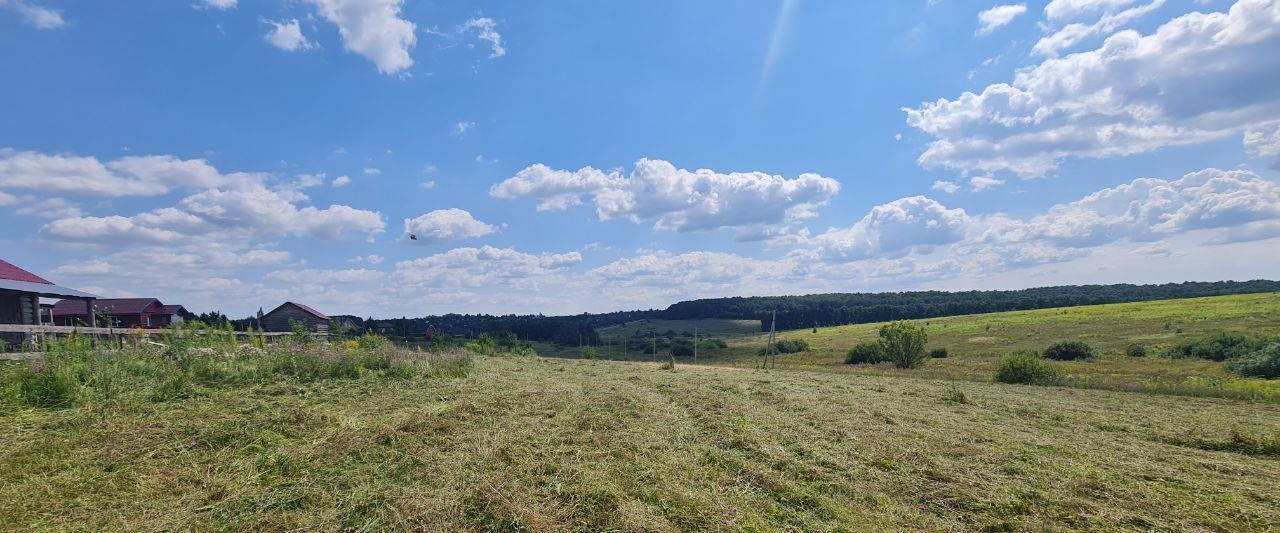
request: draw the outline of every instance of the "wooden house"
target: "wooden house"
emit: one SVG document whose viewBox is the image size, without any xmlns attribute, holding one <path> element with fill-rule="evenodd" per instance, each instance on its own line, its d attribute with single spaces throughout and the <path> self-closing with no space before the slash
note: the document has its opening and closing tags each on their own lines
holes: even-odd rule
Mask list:
<svg viewBox="0 0 1280 533">
<path fill-rule="evenodd" d="M 263 315 L 261 320 L 264 331 L 269 332 L 288 332 L 293 331 L 292 322 L 298 322 L 304 324 L 309 331 L 326 333 L 330 330 L 331 318 L 305 305 L 292 302 L 287 302 Z"/>
<path fill-rule="evenodd" d="M 41 314 L 40 298 L 63 298 L 87 313 L 91 313 L 94 295 L 56 285 L 45 279 L 20 268 L 4 260 L 0 260 L 0 324 L 38 326 L 44 323 Z M 19 345 L 29 338 L 30 332 L 0 332 L 0 345 Z"/>
<path fill-rule="evenodd" d="M 154 298 L 122 298 L 120 299 L 96 299 L 94 304 L 98 325 L 102 327 L 156 329 L 168 327 L 172 322 L 173 313 L 167 312 L 166 308 L 181 308 L 181 306 L 166 306 Z M 91 323 L 85 310 L 74 300 L 62 300 L 53 306 L 53 325 L 64 326 L 89 325 Z"/>
</svg>

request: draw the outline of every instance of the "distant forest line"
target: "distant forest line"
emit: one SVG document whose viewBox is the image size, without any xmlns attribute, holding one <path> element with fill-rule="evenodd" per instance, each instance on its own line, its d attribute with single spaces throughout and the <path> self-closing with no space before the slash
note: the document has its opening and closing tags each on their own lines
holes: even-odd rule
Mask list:
<svg viewBox="0 0 1280 533">
<path fill-rule="evenodd" d="M 522 341 L 550 342 L 562 345 L 598 345 L 601 339 L 596 329 L 642 319 L 715 319 L 760 320 L 762 330 L 767 330 L 776 310 L 777 329 L 782 330 L 1011 311 L 1241 294 L 1280 292 L 1280 281 L 1253 280 L 1249 281 L 1193 282 L 1142 285 L 1128 284 L 1060 286 L 1000 291 L 923 291 L 868 293 L 838 293 L 785 296 L 712 298 L 678 302 L 663 310 L 643 310 L 561 316 L 527 315 L 448 314 L 414 318 L 374 319 L 355 319 L 361 330 L 372 330 L 406 340 L 425 340 L 428 325 L 443 336 L 473 338 L 483 333 L 498 336 L 513 333 Z M 217 311 L 191 317 L 210 322 L 228 321 Z M 253 328 L 253 318 L 229 321 L 238 329 Z"/>
<path fill-rule="evenodd" d="M 925 291 L 870 293 L 839 293 L 790 296 L 713 298 L 679 302 L 659 313 L 659 318 L 672 320 L 687 319 L 757 319 L 762 321 L 762 328 L 767 330 L 773 312 L 777 311 L 777 330 L 841 325 L 1049 308 L 1271 292 L 1280 292 L 1280 282 L 1267 280 L 1191 282 L 1143 285 L 1126 284 L 1059 286 L 1002 291 Z"/>
</svg>

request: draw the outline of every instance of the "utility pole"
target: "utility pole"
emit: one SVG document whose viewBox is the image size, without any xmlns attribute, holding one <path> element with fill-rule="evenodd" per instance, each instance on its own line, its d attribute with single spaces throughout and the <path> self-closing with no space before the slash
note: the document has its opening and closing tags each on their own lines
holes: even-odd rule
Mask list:
<svg viewBox="0 0 1280 533">
<path fill-rule="evenodd" d="M 653 350 L 652 354 L 653 360 L 656 364 L 656 329 L 653 335 Z"/>
<path fill-rule="evenodd" d="M 693 342 L 694 346 L 693 353 L 693 364 L 697 363 L 698 339 L 698 330 L 696 326 L 695 327 L 694 338 Z"/>
<path fill-rule="evenodd" d="M 775 344 L 776 324 L 776 310 L 774 310 L 772 314 L 771 326 L 768 338 L 767 348 L 764 355 L 764 360 L 762 363 L 762 368 L 769 366 L 770 356 L 772 355 L 773 367 L 776 367 L 776 348 Z"/>
</svg>

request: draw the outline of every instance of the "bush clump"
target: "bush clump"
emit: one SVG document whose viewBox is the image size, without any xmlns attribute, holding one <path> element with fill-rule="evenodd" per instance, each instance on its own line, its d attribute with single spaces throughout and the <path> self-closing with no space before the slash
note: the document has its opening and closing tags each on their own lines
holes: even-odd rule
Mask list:
<svg viewBox="0 0 1280 533">
<path fill-rule="evenodd" d="M 1009 355 L 1002 362 L 995 376 L 996 381 L 1002 383 L 1048 386 L 1060 383 L 1061 379 L 1059 373 L 1042 359 L 1032 353 L 1021 351 Z"/>
<path fill-rule="evenodd" d="M 1126 355 L 1130 357 L 1146 357 L 1147 353 L 1146 347 L 1141 345 L 1135 344 L 1130 344 L 1126 349 Z"/>
<path fill-rule="evenodd" d="M 928 358 L 924 348 L 927 343 L 927 334 L 922 327 L 905 321 L 899 321 L 882 326 L 879 331 L 881 345 L 887 360 L 893 362 L 897 368 L 907 369 L 922 366 Z"/>
<path fill-rule="evenodd" d="M 1227 370 L 1244 377 L 1252 377 L 1268 379 L 1275 379 L 1280 378 L 1280 342 L 1274 342 L 1251 354 L 1239 357 L 1228 361 Z"/>
<path fill-rule="evenodd" d="M 1094 359 L 1097 355 L 1093 347 L 1088 344 L 1081 341 L 1061 341 L 1050 346 L 1043 353 L 1043 357 L 1047 359 L 1063 361 L 1076 360 L 1087 360 Z"/>
<path fill-rule="evenodd" d="M 788 339 L 784 340 L 779 340 L 774 343 L 777 353 L 784 354 L 796 353 L 808 351 L 810 347 L 807 341 L 799 339 Z M 767 353 L 767 346 L 757 349 L 757 355 L 762 356 Z"/>
<path fill-rule="evenodd" d="M 698 341 L 698 345 L 700 349 L 723 349 L 728 347 L 727 343 L 723 339 L 713 338 L 709 338 Z"/>
<path fill-rule="evenodd" d="M 806 341 L 799 339 L 780 340 L 776 344 L 777 348 L 780 353 L 796 353 L 808 351 L 810 347 Z"/>
<path fill-rule="evenodd" d="M 1174 359 L 1203 359 L 1217 361 L 1223 361 L 1247 355 L 1263 348 L 1264 343 L 1259 339 L 1254 339 L 1239 333 L 1219 332 L 1205 338 L 1184 340 L 1169 347 L 1162 355 Z"/>
<path fill-rule="evenodd" d="M 938 359 L 941 358 L 947 358 L 949 354 L 947 348 L 943 347 L 939 347 L 931 350 L 929 353 L 930 358 Z"/>
<path fill-rule="evenodd" d="M 860 343 L 849 349 L 845 360 L 846 364 L 875 364 L 885 362 L 886 358 L 884 357 L 882 348 L 879 342 L 872 341 Z"/>
</svg>

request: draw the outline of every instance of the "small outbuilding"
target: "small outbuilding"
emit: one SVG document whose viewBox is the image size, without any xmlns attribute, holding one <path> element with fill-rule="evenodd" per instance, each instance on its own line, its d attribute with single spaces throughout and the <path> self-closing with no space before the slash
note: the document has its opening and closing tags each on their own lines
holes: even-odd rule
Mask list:
<svg viewBox="0 0 1280 533">
<path fill-rule="evenodd" d="M 327 333 L 330 329 L 332 318 L 305 305 L 292 302 L 286 302 L 261 317 L 262 329 L 267 332 L 288 332 L 293 331 L 292 322 L 303 323 L 309 331 Z"/>
<path fill-rule="evenodd" d="M 190 313 L 181 305 L 162 305 L 157 313 L 166 326 L 170 324 L 179 323 L 184 321 L 184 316 Z"/>
</svg>

